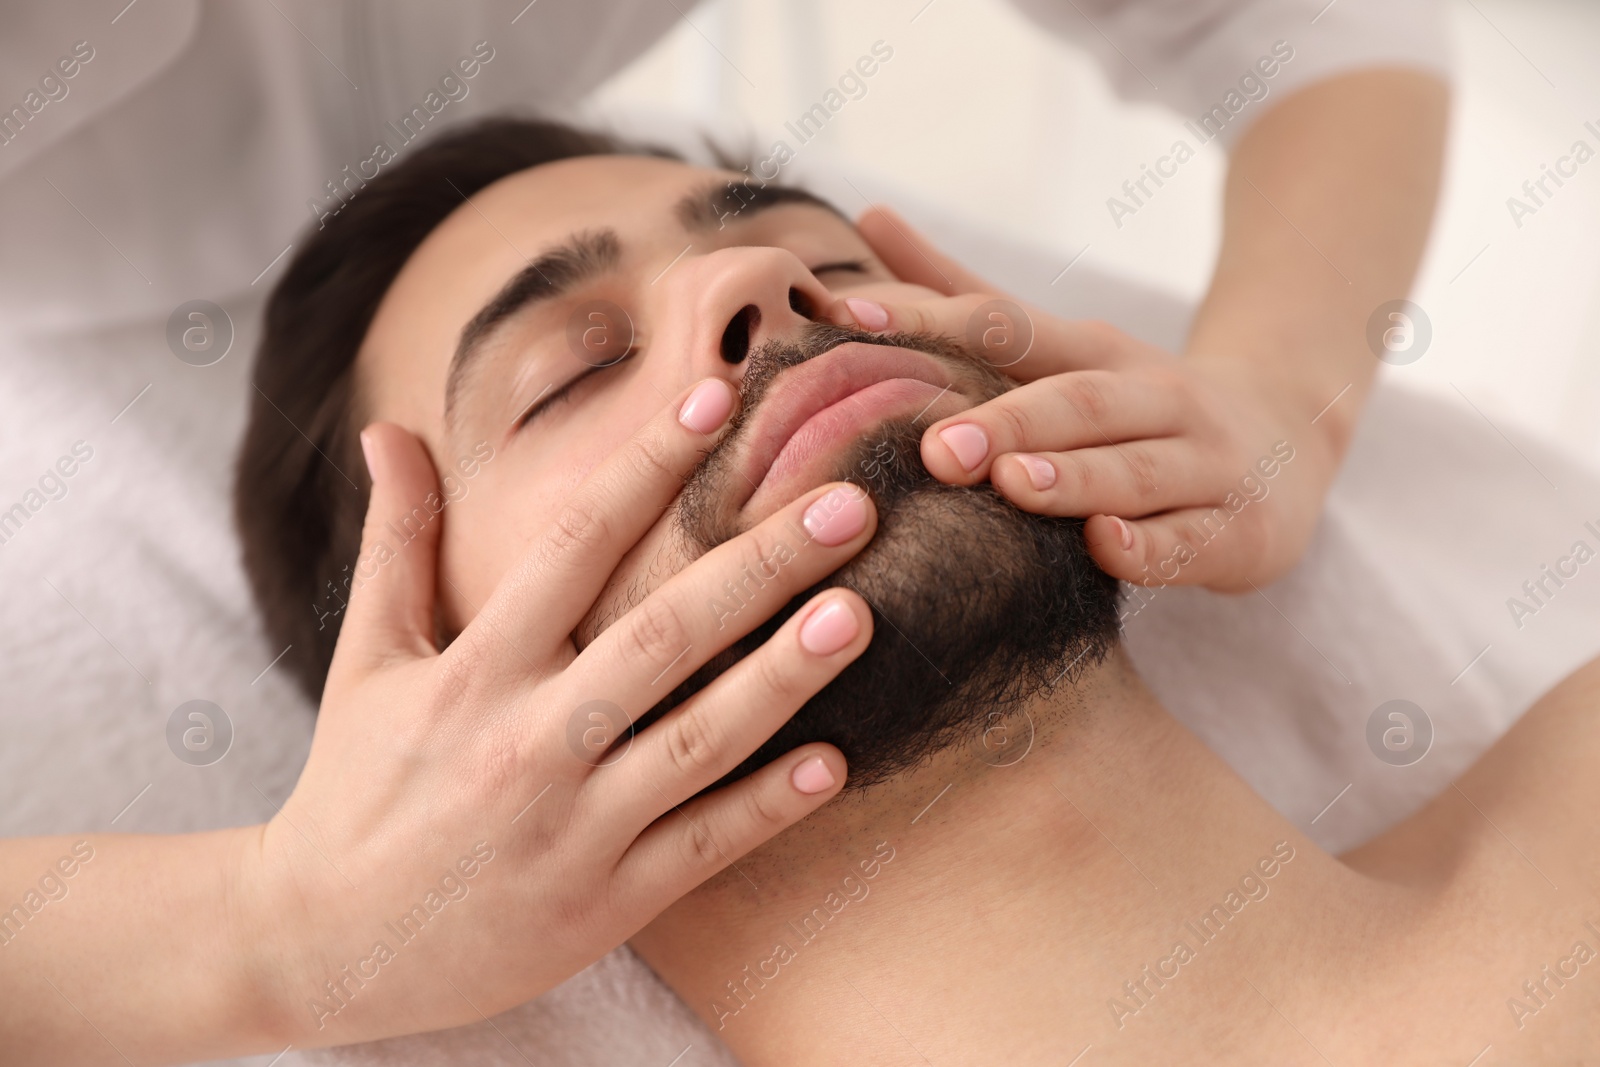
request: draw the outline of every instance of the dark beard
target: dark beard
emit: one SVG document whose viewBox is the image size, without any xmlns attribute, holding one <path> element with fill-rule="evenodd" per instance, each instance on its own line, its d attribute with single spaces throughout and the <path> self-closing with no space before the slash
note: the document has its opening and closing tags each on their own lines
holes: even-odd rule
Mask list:
<svg viewBox="0 0 1600 1067">
<path fill-rule="evenodd" d="M 845 587 L 860 593 L 873 609 L 874 637 L 865 652 L 804 706 L 761 747 L 717 785 L 742 777 L 802 743 L 820 741 L 836 744 L 849 762 L 848 788 L 871 787 L 917 765 L 937 752 L 976 738 L 1000 716 L 1102 661 L 1117 640 L 1119 584 L 1096 566 L 1085 546 L 1082 520 L 1021 512 L 985 482 L 973 487 L 948 486 L 932 478 L 920 461 L 921 420 L 889 421 L 840 459 L 836 476 L 868 490 L 879 511 L 878 533 L 862 552 L 821 582 L 792 599 L 778 614 L 705 664 L 638 722 L 641 728 L 695 693 L 770 638 L 791 615 L 824 588 Z M 872 335 L 817 325 L 796 345 L 768 344 L 751 354 L 742 387 L 744 406 L 731 432 L 691 476 L 677 506 L 678 520 L 692 556 L 741 533 L 728 491 L 736 441 L 778 373 L 847 341 L 895 345 L 926 352 L 949 364 L 963 393 L 982 401 L 1012 388 L 1012 382 L 946 339 L 919 335 Z"/>
</svg>

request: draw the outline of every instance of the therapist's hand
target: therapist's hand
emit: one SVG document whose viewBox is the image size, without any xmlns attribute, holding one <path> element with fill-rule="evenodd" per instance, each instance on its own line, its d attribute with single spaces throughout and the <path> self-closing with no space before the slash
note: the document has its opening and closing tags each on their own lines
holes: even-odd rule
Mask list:
<svg viewBox="0 0 1600 1067">
<path fill-rule="evenodd" d="M 968 485 L 987 480 L 1018 507 L 1035 513 L 1086 518 L 1085 539 L 1098 565 L 1115 577 L 1138 584 L 1192 584 L 1235 593 L 1270 582 L 1295 565 L 1309 540 L 1337 466 L 1338 450 L 1303 415 L 1292 383 L 1270 381 L 1260 367 L 1223 359 L 1179 358 L 1102 322 L 1064 320 L 1006 298 L 931 245 L 898 216 L 879 207 L 857 224 L 875 251 L 899 278 L 953 295 L 918 302 L 840 301 L 834 319 L 878 332 L 934 333 L 961 339 L 1022 385 L 990 401 L 930 425 L 921 440 L 923 465 L 943 483 Z"/>
<path fill-rule="evenodd" d="M 706 447 L 707 436 L 680 423 L 674 404 L 592 474 L 473 621 L 441 654 L 433 647 L 437 523 L 354 594 L 335 654 L 308 762 L 296 789 L 264 831 L 245 869 L 246 898 L 270 915 L 260 965 L 278 967 L 272 1000 L 287 1010 L 281 1041 L 326 1045 L 475 1021 L 547 991 L 619 945 L 681 895 L 836 795 L 846 776 L 843 756 L 829 744 L 806 745 L 717 792 L 691 800 L 733 768 L 866 648 L 872 628 L 868 606 L 848 589 L 823 591 L 760 648 L 630 741 L 616 718 L 641 716 L 699 667 L 858 552 L 876 530 L 871 499 L 842 482 L 809 492 L 752 530 L 714 549 L 673 577 L 579 651 L 570 637 L 625 554 L 659 520 Z M 370 542 L 436 487 L 423 445 L 399 427 L 376 424 L 363 437 L 374 482 L 363 542 Z M 782 540 L 795 555 L 740 613 L 719 620 L 703 609 L 742 568 L 771 557 Z"/>
</svg>

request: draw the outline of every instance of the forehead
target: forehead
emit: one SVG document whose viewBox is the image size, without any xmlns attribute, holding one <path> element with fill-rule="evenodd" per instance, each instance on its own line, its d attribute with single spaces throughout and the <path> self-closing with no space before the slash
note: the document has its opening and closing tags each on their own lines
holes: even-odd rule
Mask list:
<svg viewBox="0 0 1600 1067">
<path fill-rule="evenodd" d="M 383 299 L 357 358 L 357 378 L 368 418 L 398 422 L 435 444 L 442 410 L 446 371 L 463 326 L 529 259 L 575 232 L 609 226 L 624 237 L 624 261 L 676 243 L 668 258 L 682 248 L 684 231 L 673 210 L 684 195 L 720 177 L 743 177 L 674 161 L 634 156 L 592 156 L 559 161 L 509 175 L 473 195 L 435 228 L 409 258 Z"/>
</svg>

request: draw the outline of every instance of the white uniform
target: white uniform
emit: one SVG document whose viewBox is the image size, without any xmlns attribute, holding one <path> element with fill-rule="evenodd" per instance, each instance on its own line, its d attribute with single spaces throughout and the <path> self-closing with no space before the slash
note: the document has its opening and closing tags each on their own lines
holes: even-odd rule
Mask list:
<svg viewBox="0 0 1600 1067">
<path fill-rule="evenodd" d="M 391 131 L 481 40 L 495 55 L 459 101 L 446 97 L 429 129 L 508 107 L 565 108 L 643 51 L 680 18 L 669 0 L 534 4 L 513 25 L 510 1 L 453 3 L 287 0 L 266 3 L 139 0 L 111 21 L 126 0 L 91 5 L 13 4 L 0 11 L 0 108 L 28 113 L 0 129 L 0 285 L 0 321 L 8 328 L 51 331 L 169 310 L 185 300 L 242 291 L 306 225 L 308 199 L 328 197 L 326 183 L 367 158 L 380 138 L 400 147 Z M 1015 0 L 1040 25 L 1089 49 L 1124 96 L 1161 99 L 1189 118 L 1222 107 L 1230 140 L 1277 95 L 1352 66 L 1388 62 L 1442 70 L 1446 59 L 1433 0 L 1337 0 L 1312 23 L 1317 6 L 1278 0 Z M 57 102 L 39 88 L 39 81 L 81 40 L 93 51 Z M 1281 40 L 1294 56 L 1262 78 L 1256 64 Z M 1254 101 L 1238 82 L 1252 75 L 1272 94 Z M 1228 93 L 1246 106 L 1228 114 Z"/>
</svg>

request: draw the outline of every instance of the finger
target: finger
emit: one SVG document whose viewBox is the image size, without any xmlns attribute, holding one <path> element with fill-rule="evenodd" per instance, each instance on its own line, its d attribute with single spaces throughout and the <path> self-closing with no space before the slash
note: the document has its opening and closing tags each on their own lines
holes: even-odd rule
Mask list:
<svg viewBox="0 0 1600 1067">
<path fill-rule="evenodd" d="M 631 719 L 647 711 L 707 660 L 773 616 L 793 598 L 835 570 L 868 543 L 876 529 L 876 511 L 865 492 L 850 483 L 834 483 L 808 493 L 743 534 L 718 546 L 677 574 L 592 641 L 569 669 L 575 679 L 592 679 L 597 690 L 581 699 L 606 699 L 620 706 Z"/>
<path fill-rule="evenodd" d="M 1250 588 L 1249 576 L 1258 564 L 1269 557 L 1267 528 L 1254 516 L 1244 516 L 1221 506 L 1180 509 L 1140 520 L 1129 521 L 1105 515 L 1092 516 L 1085 525 L 1085 538 L 1091 555 L 1107 574 L 1136 584 L 1157 587 L 1170 584 L 1204 586 L 1222 591 L 1244 591 Z"/>
<path fill-rule="evenodd" d="M 994 287 L 940 251 L 897 212 L 884 205 L 872 205 L 857 219 L 857 229 L 874 253 L 898 279 L 949 295 L 973 292 L 994 292 Z"/>
<path fill-rule="evenodd" d="M 797 749 L 747 777 L 667 813 L 643 832 L 618 862 L 614 882 L 618 897 L 645 922 L 713 875 L 826 803 L 843 785 L 846 770 L 843 755 L 831 745 L 813 744 Z"/>
<path fill-rule="evenodd" d="M 853 296 L 837 299 L 827 310 L 831 322 L 879 333 L 917 333 L 951 337 L 1014 379 L 1029 381 L 1072 370 L 1122 368 L 1163 362 L 1173 358 L 1114 327 L 1096 320 L 1065 320 L 991 291 L 919 301 L 892 302 Z"/>
<path fill-rule="evenodd" d="M 1136 518 L 1224 499 L 1230 485 L 1216 474 L 1217 464 L 1206 459 L 1190 441 L 1182 438 L 1158 438 L 1059 453 L 1014 453 L 999 456 L 991 466 L 990 480 L 1005 497 L 1024 510 L 1038 514 L 1065 516 L 1119 515 L 1125 518 Z"/>
<path fill-rule="evenodd" d="M 594 470 L 555 513 L 545 532 L 495 592 L 468 630 L 490 626 L 494 641 L 508 640 L 527 653 L 546 656 L 564 641 L 589 610 L 623 555 L 659 520 L 662 511 L 680 492 L 687 476 L 725 431 L 738 400 L 731 384 L 712 377 L 683 392 Z"/>
<path fill-rule="evenodd" d="M 760 647 L 716 678 L 710 685 L 634 738 L 627 776 L 597 774 L 590 779 L 602 796 L 595 808 L 597 826 L 617 828 L 629 838 L 619 842 L 619 849 L 663 812 L 706 789 L 747 759 L 807 702 L 865 650 L 873 633 L 871 611 L 863 599 L 849 590 L 829 590 L 817 595 Z"/>
<path fill-rule="evenodd" d="M 1058 375 L 1023 385 L 987 402 L 931 424 L 921 438 L 921 456 L 928 471 L 944 483 L 970 485 L 990 477 L 992 461 L 1003 454 L 1021 452 L 1057 452 L 1177 434 L 1186 427 L 1193 405 L 1177 382 L 1107 371 L 1082 371 Z"/>
<path fill-rule="evenodd" d="M 441 502 L 435 468 L 421 440 L 395 424 L 379 422 L 369 426 L 360 433 L 371 485 L 358 558 L 352 570 L 348 608 L 336 650 L 336 659 L 352 657 L 370 669 L 393 660 L 433 655 L 435 580 L 440 522 L 439 511 L 432 506 Z"/>
</svg>

